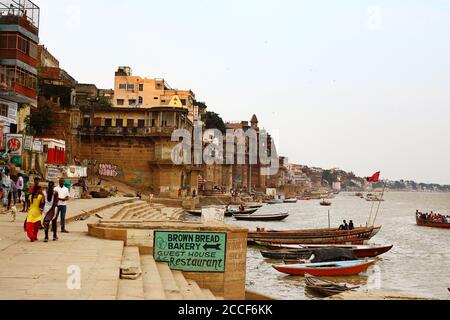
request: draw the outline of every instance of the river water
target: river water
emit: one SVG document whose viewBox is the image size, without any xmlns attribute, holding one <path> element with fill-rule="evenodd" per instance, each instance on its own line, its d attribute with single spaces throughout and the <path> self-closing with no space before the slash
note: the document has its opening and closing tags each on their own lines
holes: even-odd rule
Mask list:
<svg viewBox="0 0 450 320">
<path fill-rule="evenodd" d="M 382 203 L 376 224 L 383 226 L 380 232 L 370 243 L 383 244 L 393 244 L 394 248 L 364 274 L 351 277 L 339 277 L 337 282 L 346 282 L 361 286 L 361 290 L 377 290 L 444 299 L 450 298 L 447 289 L 450 285 L 450 230 L 418 227 L 415 222 L 415 213 L 417 209 L 425 212 L 430 210 L 441 213 L 450 213 L 450 194 L 438 193 L 387 193 L 385 197 L 386 201 Z M 227 218 L 227 223 L 245 226 L 253 230 L 257 227 L 280 230 L 287 229 L 324 228 L 328 227 L 328 210 L 330 210 L 331 223 L 332 227 L 338 227 L 345 220 L 353 220 L 356 226 L 365 225 L 373 205 L 377 210 L 378 203 L 367 202 L 353 195 L 343 193 L 332 200 L 332 207 L 321 207 L 318 200 L 300 201 L 296 204 L 286 204 L 267 206 L 260 209 L 260 213 L 288 212 L 292 215 L 283 222 L 238 222 L 231 218 Z M 304 291 L 304 278 L 283 275 L 272 268 L 272 264 L 280 262 L 267 260 L 261 256 L 259 248 L 249 246 L 247 270 L 247 288 L 283 299 L 299 300 L 304 299 L 317 299 Z"/>
</svg>

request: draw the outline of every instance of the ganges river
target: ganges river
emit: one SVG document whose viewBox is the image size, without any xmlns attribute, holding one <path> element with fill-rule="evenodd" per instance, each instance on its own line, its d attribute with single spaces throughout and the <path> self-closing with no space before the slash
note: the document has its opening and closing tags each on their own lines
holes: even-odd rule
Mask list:
<svg viewBox="0 0 450 320">
<path fill-rule="evenodd" d="M 450 284 L 450 229 L 437 229 L 417 226 L 415 222 L 415 213 L 417 209 L 425 212 L 431 210 L 435 212 L 450 214 L 450 194 L 438 193 L 387 193 L 385 197 L 386 201 L 382 203 L 376 225 L 382 225 L 381 232 L 369 243 L 382 244 L 393 244 L 394 248 L 364 274 L 358 276 L 334 278 L 339 282 L 346 282 L 361 286 L 361 290 L 377 290 L 443 299 L 449 299 L 448 288 Z M 226 219 L 227 223 L 245 226 L 251 229 L 262 227 L 269 229 L 289 229 L 328 228 L 328 210 L 330 210 L 331 222 L 332 227 L 339 227 L 343 220 L 353 220 L 356 226 L 365 225 L 373 204 L 377 209 L 378 203 L 368 202 L 351 194 L 343 193 L 332 199 L 332 207 L 321 207 L 318 200 L 300 201 L 296 204 L 269 205 L 260 209 L 260 213 L 290 212 L 290 217 L 283 222 L 238 222 L 231 218 Z M 262 293 L 287 300 L 318 299 L 305 292 L 303 278 L 283 275 L 272 268 L 272 264 L 280 262 L 265 260 L 261 255 L 258 247 L 248 247 L 247 288 Z"/>
</svg>

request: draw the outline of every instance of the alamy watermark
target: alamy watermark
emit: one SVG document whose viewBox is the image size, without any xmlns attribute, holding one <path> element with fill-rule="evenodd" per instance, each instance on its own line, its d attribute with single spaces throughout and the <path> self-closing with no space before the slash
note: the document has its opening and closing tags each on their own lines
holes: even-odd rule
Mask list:
<svg viewBox="0 0 450 320">
<path fill-rule="evenodd" d="M 177 165 L 211 165 L 215 164 L 222 165 L 244 165 L 248 164 L 253 165 L 260 165 L 260 175 L 267 176 L 277 175 L 280 167 L 280 161 L 278 156 L 273 138 L 264 130 L 257 130 L 250 128 L 245 131 L 241 129 L 227 129 L 225 134 L 217 129 L 208 129 L 203 132 L 203 126 L 196 121 L 193 132 L 185 129 L 177 129 L 172 134 L 172 142 L 181 142 L 172 149 L 171 156 L 172 162 Z"/>
<path fill-rule="evenodd" d="M 67 268 L 67 274 L 69 274 L 68 279 L 67 277 L 66 285 L 68 290 L 81 290 L 81 270 L 80 266 L 72 265 Z"/>
</svg>

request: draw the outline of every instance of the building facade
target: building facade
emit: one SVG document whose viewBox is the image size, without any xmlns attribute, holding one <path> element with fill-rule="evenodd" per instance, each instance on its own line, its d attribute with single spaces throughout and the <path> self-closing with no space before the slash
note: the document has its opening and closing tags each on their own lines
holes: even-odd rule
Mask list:
<svg viewBox="0 0 450 320">
<path fill-rule="evenodd" d="M 0 133 L 17 133 L 18 129 L 23 123 L 24 119 L 29 113 L 29 109 L 33 108 L 37 106 L 36 92 L 37 92 L 37 74 L 38 54 L 39 32 L 39 21 L 40 9 L 33 2 L 26 0 L 18 0 L 16 1 L 8 1 L 0 7 Z M 28 109 L 28 111 L 22 112 L 18 111 L 22 109 Z"/>
<path fill-rule="evenodd" d="M 186 108 L 189 113 L 189 117 L 193 122 L 195 110 L 194 111 L 195 94 L 190 90 L 182 90 L 172 89 L 164 79 L 143 78 L 139 76 L 133 76 L 132 71 L 130 67 L 119 67 L 115 74 L 115 78 L 113 106 L 120 108 L 151 108 L 157 106 L 174 106 Z"/>
</svg>

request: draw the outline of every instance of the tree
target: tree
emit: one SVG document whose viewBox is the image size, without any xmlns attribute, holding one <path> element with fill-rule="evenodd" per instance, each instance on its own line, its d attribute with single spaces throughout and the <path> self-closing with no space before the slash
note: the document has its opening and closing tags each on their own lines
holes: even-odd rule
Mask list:
<svg viewBox="0 0 450 320">
<path fill-rule="evenodd" d="M 223 120 L 220 116 L 220 115 L 214 112 L 206 112 L 202 117 L 202 121 L 206 123 L 205 124 L 206 129 L 217 129 L 223 133 L 227 132 L 226 131 L 226 126 Z"/>
<path fill-rule="evenodd" d="M 110 108 L 112 107 L 112 103 L 111 102 L 108 98 L 104 97 L 100 97 L 98 103 L 100 107 L 105 108 Z"/>
<path fill-rule="evenodd" d="M 26 124 L 25 133 L 26 135 L 39 136 L 43 134 L 45 130 L 51 128 L 54 122 L 54 117 L 53 112 L 48 104 L 45 105 L 28 115 L 25 120 L 25 126 Z"/>
</svg>

